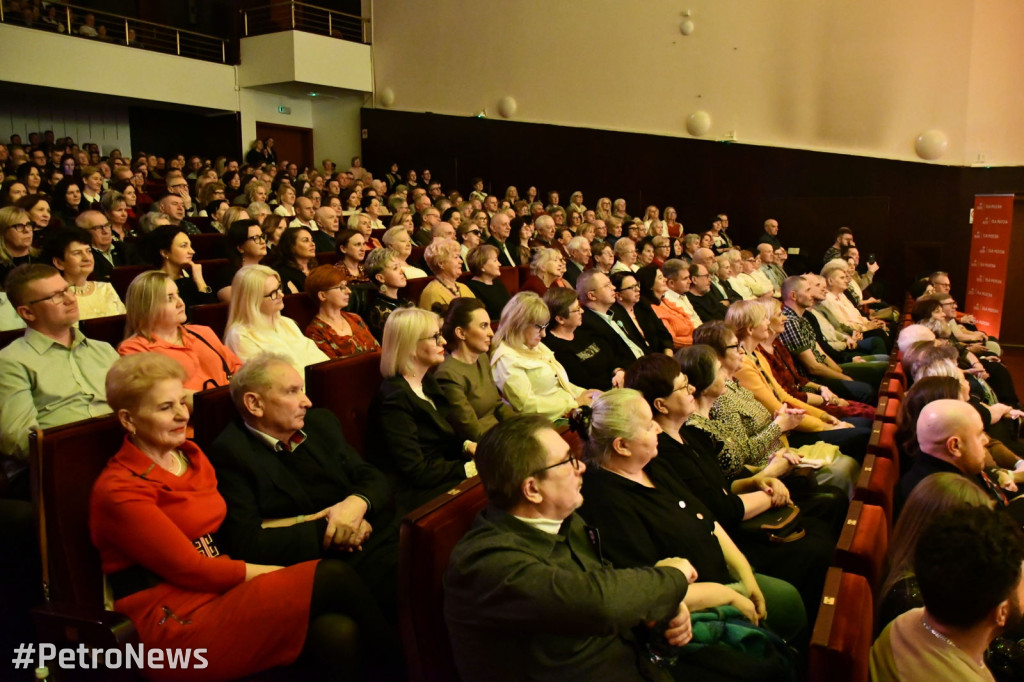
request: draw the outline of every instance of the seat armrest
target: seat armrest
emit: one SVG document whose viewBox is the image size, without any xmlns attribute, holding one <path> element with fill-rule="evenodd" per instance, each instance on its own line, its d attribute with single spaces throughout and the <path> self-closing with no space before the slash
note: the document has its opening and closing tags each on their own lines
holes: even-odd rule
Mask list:
<svg viewBox="0 0 1024 682">
<path fill-rule="evenodd" d="M 62 642 L 82 643 L 99 648 L 120 648 L 127 644 L 138 643 L 138 636 L 133 623 L 128 617 L 116 612 L 82 607 L 68 603 L 51 603 L 42 605 L 33 609 L 32 614 L 40 641 L 53 643 Z"/>
</svg>

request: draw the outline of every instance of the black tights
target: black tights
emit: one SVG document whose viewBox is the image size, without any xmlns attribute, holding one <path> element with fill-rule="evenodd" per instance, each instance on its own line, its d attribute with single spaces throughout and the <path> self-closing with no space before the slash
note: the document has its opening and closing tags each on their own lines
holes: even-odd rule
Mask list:
<svg viewBox="0 0 1024 682">
<path fill-rule="evenodd" d="M 309 627 L 302 654 L 303 661 L 316 668 L 319 673 L 338 679 L 378 678 L 388 651 L 394 648 L 397 637 L 384 618 L 376 602 L 363 581 L 349 565 L 342 561 L 329 559 L 320 561 L 315 571 L 311 600 Z"/>
</svg>

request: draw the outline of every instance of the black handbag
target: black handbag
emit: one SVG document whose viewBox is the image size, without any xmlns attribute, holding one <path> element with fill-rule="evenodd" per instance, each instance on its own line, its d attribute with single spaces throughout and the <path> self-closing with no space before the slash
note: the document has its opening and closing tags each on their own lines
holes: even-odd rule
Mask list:
<svg viewBox="0 0 1024 682">
<path fill-rule="evenodd" d="M 799 507 L 791 504 L 786 506 L 773 508 L 740 523 L 739 528 L 744 535 L 774 544 L 782 544 L 796 541 L 804 537 L 806 532 L 802 525 Z"/>
</svg>

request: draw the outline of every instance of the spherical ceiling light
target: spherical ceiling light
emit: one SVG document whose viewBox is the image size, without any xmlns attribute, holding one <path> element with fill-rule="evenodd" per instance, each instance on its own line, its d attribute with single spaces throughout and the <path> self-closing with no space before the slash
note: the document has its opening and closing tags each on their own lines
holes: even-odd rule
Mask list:
<svg viewBox="0 0 1024 682">
<path fill-rule="evenodd" d="M 946 135 L 942 130 L 932 129 L 922 133 L 916 138 L 915 145 L 915 150 L 918 156 L 925 160 L 935 160 L 941 158 L 946 152 L 948 145 L 948 140 Z"/>
<path fill-rule="evenodd" d="M 687 132 L 691 135 L 697 137 L 703 136 L 709 132 L 711 125 L 711 118 L 707 111 L 699 110 L 692 113 L 687 117 L 686 124 Z"/>
</svg>

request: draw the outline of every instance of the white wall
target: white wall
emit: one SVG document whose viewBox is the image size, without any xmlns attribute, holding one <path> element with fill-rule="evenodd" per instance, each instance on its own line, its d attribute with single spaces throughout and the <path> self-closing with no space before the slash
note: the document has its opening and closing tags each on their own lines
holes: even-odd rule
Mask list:
<svg viewBox="0 0 1024 682">
<path fill-rule="evenodd" d="M 361 119 L 360 110 L 364 104 L 364 95 L 356 93 L 348 95 L 314 100 L 312 108 L 312 115 L 314 134 L 314 153 L 316 166 L 324 157 L 333 159 L 339 169 L 348 169 L 352 156 L 361 155 Z"/>
<path fill-rule="evenodd" d="M 40 97 L 34 94 L 16 100 L 12 99 L 0 102 L 0 135 L 5 139 L 10 134 L 20 134 L 24 143 L 28 142 L 28 133 L 52 130 L 57 138 L 70 136 L 77 142 L 93 142 L 99 145 L 101 154 L 107 154 L 111 149 L 118 148 L 127 156 L 131 153 L 131 144 L 128 112 L 125 107 L 109 104 L 76 102 L 73 107 L 63 106 L 49 97 Z"/>
<path fill-rule="evenodd" d="M 531 1 L 482 3 L 472 0 L 453 0 L 428 6 L 376 1 L 373 8 L 374 77 L 378 107 L 385 88 L 394 93 L 394 109 L 469 116 L 486 107 L 488 117 L 499 118 L 498 101 L 509 96 L 517 101 L 516 120 L 686 137 L 686 117 L 699 109 L 710 113 L 712 123 L 706 139 L 723 139 L 734 133 L 738 142 L 919 161 L 913 143 L 920 133 L 936 127 L 946 133 L 950 146 L 938 163 L 958 165 L 973 163 L 978 149 L 988 150 L 994 163 L 1024 166 L 1024 128 L 1018 123 L 1024 113 L 1019 45 L 1024 43 L 1024 8 L 1012 0 L 772 0 L 647 0 L 641 4 L 610 0 Z M 695 30 L 687 37 L 678 30 L 687 8 Z M 425 41 L 424 36 L 451 36 L 448 40 Z"/>
<path fill-rule="evenodd" d="M 293 30 L 278 33 L 242 38 L 240 47 L 239 84 L 245 86 L 285 83 L 293 81 L 323 87 L 367 92 L 372 91 L 371 46 Z"/>
<path fill-rule="evenodd" d="M 256 138 L 256 122 L 293 126 L 303 128 L 313 128 L 312 102 L 308 98 L 300 99 L 249 88 L 243 88 L 238 92 L 241 121 L 242 151 L 247 151 L 251 142 Z M 280 114 L 277 108 L 282 105 L 291 108 L 291 114 Z"/>
</svg>

